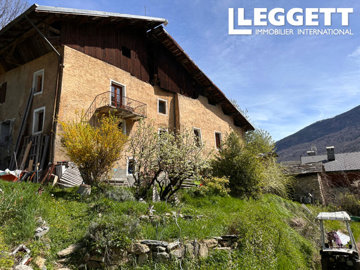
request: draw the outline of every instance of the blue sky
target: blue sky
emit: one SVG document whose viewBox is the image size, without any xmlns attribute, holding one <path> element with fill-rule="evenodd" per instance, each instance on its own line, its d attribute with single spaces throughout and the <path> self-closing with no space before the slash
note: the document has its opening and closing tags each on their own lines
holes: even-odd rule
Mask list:
<svg viewBox="0 0 360 270">
<path fill-rule="evenodd" d="M 236 100 L 241 107 L 247 110 L 251 121 L 255 127 L 268 130 L 275 140 L 283 138 L 316 121 L 335 116 L 360 104 L 360 0 L 321 0 L 317 1 L 309 0 L 220 0 L 142 0 L 138 1 L 108 0 L 44 0 L 36 3 L 46 5 L 98 10 L 141 15 L 145 15 L 165 18 L 170 22 L 165 28 L 177 41 L 197 64 L 228 97 Z M 232 8 L 245 8 L 246 12 L 259 7 L 275 8 L 280 7 L 287 9 L 298 7 L 306 8 L 315 7 L 354 7 L 354 14 L 350 15 L 350 27 L 355 35 L 349 36 L 228 36 L 228 9 Z"/>
</svg>

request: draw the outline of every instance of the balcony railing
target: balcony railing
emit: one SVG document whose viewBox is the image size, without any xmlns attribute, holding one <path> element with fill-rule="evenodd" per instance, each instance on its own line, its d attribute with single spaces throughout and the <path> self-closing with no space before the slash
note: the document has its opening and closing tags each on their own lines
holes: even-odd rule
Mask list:
<svg viewBox="0 0 360 270">
<path fill-rule="evenodd" d="M 127 97 L 119 96 L 110 91 L 107 91 L 96 96 L 88 109 L 85 113 L 84 118 L 85 121 L 89 121 L 94 115 L 99 114 L 106 114 L 110 113 L 110 112 L 123 119 L 127 119 L 138 120 L 147 116 L 147 105 L 141 102 Z"/>
</svg>

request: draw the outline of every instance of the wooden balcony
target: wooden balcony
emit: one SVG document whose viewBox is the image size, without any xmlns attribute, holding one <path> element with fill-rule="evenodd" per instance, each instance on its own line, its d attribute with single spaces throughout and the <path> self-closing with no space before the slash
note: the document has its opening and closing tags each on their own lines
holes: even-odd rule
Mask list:
<svg viewBox="0 0 360 270">
<path fill-rule="evenodd" d="M 94 116 L 106 115 L 110 113 L 122 119 L 130 119 L 136 121 L 147 116 L 147 105 L 141 102 L 127 97 L 113 95 L 115 94 L 110 91 L 107 91 L 96 96 L 88 109 L 85 114 L 84 117 L 86 121 L 90 121 Z"/>
</svg>

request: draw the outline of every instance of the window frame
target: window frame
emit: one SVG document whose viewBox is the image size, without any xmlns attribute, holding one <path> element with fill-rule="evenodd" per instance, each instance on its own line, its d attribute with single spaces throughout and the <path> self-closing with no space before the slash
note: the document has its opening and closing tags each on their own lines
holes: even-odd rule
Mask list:
<svg viewBox="0 0 360 270">
<path fill-rule="evenodd" d="M 123 105 L 127 105 L 127 101 L 126 96 L 127 96 L 126 89 L 126 85 L 117 81 L 116 81 L 112 79 L 110 79 L 109 94 L 109 102 L 110 106 L 112 103 L 111 99 L 112 87 L 114 85 L 120 87 L 122 87 L 123 92 L 122 99 L 123 97 L 122 103 L 123 101 Z"/>
<path fill-rule="evenodd" d="M 46 107 L 44 106 L 42 107 L 40 107 L 36 109 L 35 108 L 33 112 L 32 127 L 32 135 L 35 135 L 42 134 L 44 130 L 45 121 L 46 113 Z M 36 114 L 40 111 L 43 111 L 42 127 L 41 131 L 36 131 L 35 133 L 35 123 L 36 117 L 35 119 Z"/>
<path fill-rule="evenodd" d="M 128 172 L 130 160 L 133 160 L 135 162 L 136 161 L 133 157 L 129 157 L 127 158 L 126 169 L 126 176 L 132 176 L 134 175 Z M 135 164 L 134 165 L 135 167 Z"/>
<path fill-rule="evenodd" d="M 215 148 L 216 150 L 220 150 L 221 148 L 222 137 L 222 133 L 220 131 L 216 131 L 214 132 L 215 144 Z M 217 144 L 216 135 L 219 134 L 220 141 L 220 145 L 218 148 Z"/>
<path fill-rule="evenodd" d="M 194 131 L 197 130 L 199 133 L 199 138 L 198 136 L 199 139 L 198 143 L 200 144 L 197 146 L 201 146 L 203 144 L 202 139 L 202 137 L 201 128 L 193 127 L 194 136 L 197 137 L 197 136 L 196 136 Z"/>
<path fill-rule="evenodd" d="M 168 115 L 168 108 L 167 101 L 166 99 L 158 98 L 157 99 L 157 113 L 161 115 L 165 115 L 164 116 Z M 160 106 L 159 107 L 160 101 L 165 102 L 165 113 L 160 112 L 159 110 Z"/>
<path fill-rule="evenodd" d="M 40 69 L 40 70 L 34 72 L 33 75 L 32 88 L 34 92 L 34 96 L 37 95 L 41 94 L 43 93 L 44 85 L 44 69 Z M 36 82 L 37 82 L 36 77 L 41 74 L 42 75 L 41 90 L 42 91 L 35 92 Z"/>
</svg>

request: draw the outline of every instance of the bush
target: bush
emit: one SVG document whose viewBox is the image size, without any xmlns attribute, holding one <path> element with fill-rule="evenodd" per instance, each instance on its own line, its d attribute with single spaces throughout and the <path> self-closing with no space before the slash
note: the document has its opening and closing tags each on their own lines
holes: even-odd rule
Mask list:
<svg viewBox="0 0 360 270">
<path fill-rule="evenodd" d="M 111 115 L 108 117 L 101 117 L 97 126 L 93 126 L 88 123 L 83 121 L 61 122 L 63 133 L 61 133 L 62 144 L 68 157 L 78 166 L 85 183 L 91 185 L 98 185 L 102 178 L 105 178 L 112 168 L 115 162 L 119 159 L 125 143 L 126 141 L 126 137 L 118 127 L 119 119 Z"/>
<path fill-rule="evenodd" d="M 100 255 L 105 257 L 105 264 L 111 264 L 119 256 L 121 256 L 124 252 L 130 245 L 132 241 L 140 231 L 140 227 L 137 219 L 126 215 L 118 216 L 112 215 L 108 215 L 103 218 L 101 218 L 96 222 L 94 222 L 89 226 L 88 233 L 85 239 L 85 242 L 88 248 L 88 252 L 93 255 Z"/>
<path fill-rule="evenodd" d="M 133 194 L 130 189 L 119 187 L 115 188 L 114 188 L 105 192 L 105 197 L 106 197 L 115 201 L 121 202 L 130 201 L 134 201 L 135 199 L 134 195 Z"/>
<path fill-rule="evenodd" d="M 234 195 L 250 197 L 255 197 L 260 193 L 271 193 L 285 197 L 287 197 L 288 190 L 291 182 L 291 178 L 284 175 L 282 168 L 276 161 L 274 150 L 275 145 L 271 137 L 267 132 L 260 130 L 249 132 L 245 135 L 245 142 L 243 142 L 238 135 L 233 132 L 227 137 L 223 146 L 218 155 L 212 162 L 213 173 L 217 176 L 225 176 L 229 178 L 231 193 Z"/>
<path fill-rule="evenodd" d="M 229 180 L 225 177 L 206 177 L 201 180 L 199 187 L 194 187 L 189 190 L 188 193 L 192 193 L 196 196 L 200 196 L 202 197 L 214 195 L 224 196 L 228 196 L 230 189 L 228 188 L 229 182 Z"/>
<path fill-rule="evenodd" d="M 350 214 L 353 215 L 360 216 L 360 201 L 356 195 L 349 193 L 344 193 L 339 200 L 339 205 L 341 209 L 342 210 L 346 211 Z"/>
<path fill-rule="evenodd" d="M 260 187 L 262 168 L 259 160 L 256 155 L 243 146 L 241 141 L 237 134 L 233 132 L 228 135 L 228 136 L 219 152 L 219 154 L 212 162 L 212 167 L 214 175 L 220 177 L 226 176 L 229 180 L 229 186 L 232 194 L 237 196 L 256 197 L 260 192 Z"/>
</svg>

